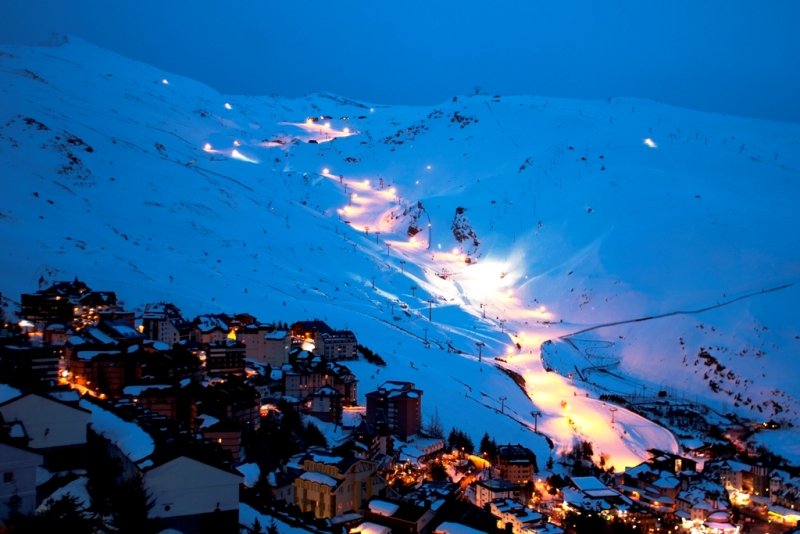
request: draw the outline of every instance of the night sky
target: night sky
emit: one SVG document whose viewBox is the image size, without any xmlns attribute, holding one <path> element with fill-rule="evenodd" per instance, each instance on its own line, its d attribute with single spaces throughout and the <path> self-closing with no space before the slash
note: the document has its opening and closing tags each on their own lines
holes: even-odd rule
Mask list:
<svg viewBox="0 0 800 534">
<path fill-rule="evenodd" d="M 47 41 L 54 32 L 76 36 L 134 59 L 207 83 L 222 93 L 258 95 L 275 93 L 292 98 L 313 91 L 325 91 L 372 103 L 434 105 L 455 95 L 473 93 L 476 85 L 489 94 L 521 94 L 586 99 L 617 97 L 643 97 L 693 109 L 800 123 L 800 1 L 587 2 L 541 1 L 496 2 L 450 1 L 285 1 L 141 0 L 122 2 L 115 0 L 7 0 L 0 3 L 0 44 L 36 44 Z"/>
</svg>

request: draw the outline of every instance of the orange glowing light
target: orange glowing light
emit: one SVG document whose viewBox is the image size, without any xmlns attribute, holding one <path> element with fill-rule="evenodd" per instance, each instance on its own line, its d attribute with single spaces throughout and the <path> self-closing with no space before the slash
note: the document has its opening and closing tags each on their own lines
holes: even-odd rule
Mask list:
<svg viewBox="0 0 800 534">
<path fill-rule="evenodd" d="M 210 143 L 206 143 L 203 148 L 205 151 L 209 151 L 213 148 L 212 147 Z"/>
</svg>

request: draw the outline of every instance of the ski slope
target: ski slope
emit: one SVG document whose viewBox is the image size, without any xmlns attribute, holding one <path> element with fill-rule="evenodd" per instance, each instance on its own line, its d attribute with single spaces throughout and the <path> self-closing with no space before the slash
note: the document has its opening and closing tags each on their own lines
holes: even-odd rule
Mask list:
<svg viewBox="0 0 800 534">
<path fill-rule="evenodd" d="M 129 309 L 143 309 L 145 302 L 172 300 L 187 314 L 248 311 L 264 321 L 315 318 L 355 331 L 360 342 L 387 359 L 387 368 L 353 363 L 362 395 L 386 380 L 411 380 L 422 390 L 425 416 L 437 409 L 446 426 L 466 429 L 477 442 L 487 429 L 499 442 L 525 443 L 537 453 L 540 465 L 578 439 L 589 439 L 619 470 L 646 457 L 645 449 L 679 450 L 672 433 L 624 409 L 612 414 L 597 398 L 600 393 L 666 389 L 750 418 L 798 418 L 798 382 L 792 364 L 800 352 L 800 325 L 794 310 L 800 276 L 800 235 L 794 222 L 794 203 L 800 196 L 800 126 L 690 111 L 644 100 L 579 101 L 529 96 L 461 95 L 432 108 L 366 104 L 320 92 L 298 99 L 220 95 L 210 88 L 70 38 L 58 47 L 0 47 L 0 161 L 4 193 L 0 199 L 2 294 L 6 300 L 37 289 L 39 283 L 79 277 L 95 289 L 116 290 Z M 694 373 L 701 347 L 717 355 L 722 377 Z M 587 379 L 598 357 L 623 378 Z M 575 338 L 599 344 L 588 351 L 575 349 L 563 339 L 593 326 Z M 512 370 L 526 381 L 518 386 L 501 368 Z M 539 350 L 550 339 L 558 352 Z M 533 426 L 553 440 L 553 450 Z"/>
</svg>

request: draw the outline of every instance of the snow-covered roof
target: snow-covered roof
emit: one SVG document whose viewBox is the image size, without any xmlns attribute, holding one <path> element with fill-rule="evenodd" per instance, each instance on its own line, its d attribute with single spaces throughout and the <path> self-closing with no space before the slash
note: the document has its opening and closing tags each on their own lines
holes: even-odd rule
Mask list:
<svg viewBox="0 0 800 534">
<path fill-rule="evenodd" d="M 390 534 L 393 530 L 389 527 L 369 522 L 364 522 L 359 525 L 349 530 L 350 533 L 373 534 Z"/>
<path fill-rule="evenodd" d="M 259 478 L 260 474 L 260 469 L 257 463 L 246 463 L 240 465 L 236 467 L 236 470 L 241 473 L 244 477 L 244 486 L 250 488 L 254 487 Z"/>
<path fill-rule="evenodd" d="M 391 503 L 375 499 L 370 501 L 368 506 L 369 506 L 370 511 L 379 515 L 390 517 L 400 508 L 399 504 Z"/>
<path fill-rule="evenodd" d="M 80 402 L 80 407 L 90 411 L 92 415 L 89 421 L 93 430 L 114 444 L 133 462 L 137 462 L 145 458 L 154 452 L 155 444 L 151 436 L 135 423 L 125 421 L 116 415 L 83 398 Z"/>
<path fill-rule="evenodd" d="M 0 404 L 17 397 L 23 394 L 18 390 L 6 384 L 0 383 Z"/>
<path fill-rule="evenodd" d="M 313 472 L 304 472 L 300 477 L 301 479 L 310 481 L 325 485 L 332 487 L 336 487 L 339 483 L 339 481 L 329 476 L 325 475 L 321 473 Z"/>
</svg>

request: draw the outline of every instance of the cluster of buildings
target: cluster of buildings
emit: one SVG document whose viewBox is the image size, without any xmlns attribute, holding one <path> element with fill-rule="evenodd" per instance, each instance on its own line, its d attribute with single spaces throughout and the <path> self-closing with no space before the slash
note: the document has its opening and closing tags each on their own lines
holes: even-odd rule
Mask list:
<svg viewBox="0 0 800 534">
<path fill-rule="evenodd" d="M 240 492 L 260 478 L 267 483 L 274 502 L 296 516 L 325 522 L 328 528 L 357 532 L 469 534 L 504 531 L 519 534 L 558 534 L 566 511 L 613 516 L 647 531 L 665 523 L 692 532 L 735 534 L 733 504 L 750 514 L 795 526 L 800 518 L 800 478 L 797 474 L 728 459 L 706 461 L 702 471 L 694 459 L 653 450 L 649 460 L 617 474 L 568 478 L 564 488 L 548 488 L 537 477 L 536 455 L 522 444 L 498 445 L 490 467 L 485 459 L 446 452 L 445 440 L 422 433 L 422 392 L 414 383 L 389 380 L 364 395 L 359 408 L 358 380 L 345 364 L 358 357 L 358 343 L 352 331 L 331 329 L 324 321 L 312 320 L 280 325 L 265 324 L 248 314 L 209 314 L 187 319 L 173 303 L 152 303 L 138 314 L 125 310 L 112 291 L 95 291 L 76 279 L 22 297 L 21 321 L 0 331 L 0 514 L 0 523 L 8 515 L 8 500 L 18 496 L 22 513 L 31 513 L 49 496 L 45 489 L 53 474 L 85 469 L 90 458 L 102 454 L 120 460 L 125 478 L 141 475 L 156 504 L 151 513 L 161 518 L 165 526 L 186 534 L 203 531 L 238 532 Z M 258 465 L 246 459 L 245 437 L 265 424 L 278 400 L 290 403 L 297 411 L 342 429 L 328 448 L 310 447 L 276 465 Z M 430 466 L 443 458 L 456 483 L 432 480 Z M 360 410 L 361 419 L 344 418 L 347 410 Z M 549 489 L 556 494 L 554 499 L 540 498 Z M 73 483 L 86 485 L 85 476 Z"/>
</svg>

